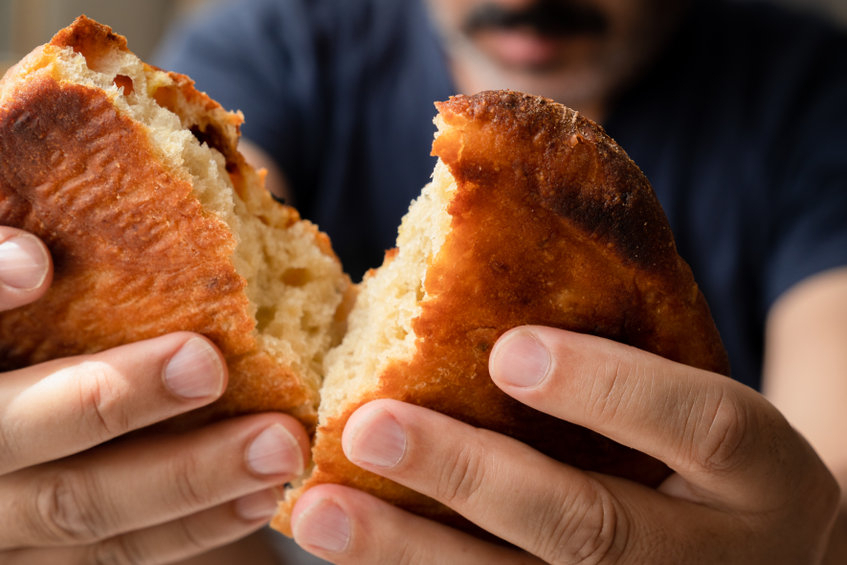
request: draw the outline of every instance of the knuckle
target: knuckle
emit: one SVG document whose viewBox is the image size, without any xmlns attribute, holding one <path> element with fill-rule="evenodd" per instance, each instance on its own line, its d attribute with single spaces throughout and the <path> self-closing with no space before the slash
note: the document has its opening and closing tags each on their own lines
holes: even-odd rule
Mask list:
<svg viewBox="0 0 847 565">
<path fill-rule="evenodd" d="M 724 390 L 709 391 L 705 399 L 700 403 L 700 407 L 693 416 L 694 432 L 689 436 L 693 438 L 692 453 L 694 462 L 706 471 L 719 473 L 731 471 L 741 465 L 744 459 L 743 455 L 748 436 L 749 423 L 748 408 L 743 402 Z"/>
<path fill-rule="evenodd" d="M 169 551 L 176 547 L 180 555 L 196 555 L 208 550 L 212 544 L 205 542 L 202 533 L 195 532 L 188 518 L 184 518 L 168 524 L 168 544 L 157 543 L 147 536 L 129 534 L 115 537 L 91 546 L 90 557 L 86 562 L 95 565 L 142 565 L 148 563 L 171 562 Z"/>
<path fill-rule="evenodd" d="M 56 545 L 75 545 L 94 542 L 104 538 L 108 533 L 108 518 L 103 506 L 104 498 L 96 495 L 94 482 L 89 475 L 83 472 L 65 469 L 60 472 L 49 474 L 41 479 L 34 498 L 35 503 L 34 528 L 41 537 Z"/>
<path fill-rule="evenodd" d="M 114 371 L 106 364 L 93 361 L 87 361 L 72 370 L 82 377 L 77 379 L 79 406 L 83 424 L 88 429 L 93 430 L 103 439 L 109 439 L 122 434 L 130 429 L 130 418 L 117 385 Z"/>
<path fill-rule="evenodd" d="M 137 565 L 149 562 L 136 545 L 132 543 L 130 536 L 119 536 L 97 544 L 92 545 L 88 556 L 85 562 L 94 565 Z"/>
<path fill-rule="evenodd" d="M 0 473 L 17 468 L 22 454 L 26 452 L 25 447 L 22 443 L 21 439 L 25 434 L 21 433 L 21 419 L 4 418 L 0 417 L 0 449 Z"/>
<path fill-rule="evenodd" d="M 605 488 L 593 481 L 588 481 L 585 486 L 560 504 L 546 504 L 546 516 L 542 518 L 550 526 L 538 528 L 537 547 L 541 548 L 541 556 L 552 564 L 585 565 L 613 562 L 626 544 L 626 521 L 621 518 L 621 510 L 614 498 Z"/>
<path fill-rule="evenodd" d="M 484 457 L 484 450 L 478 441 L 466 441 L 452 455 L 451 459 L 444 465 L 435 485 L 435 495 L 438 500 L 452 507 L 466 505 L 479 490 L 485 479 L 486 467 Z"/>
<path fill-rule="evenodd" d="M 209 549 L 212 545 L 209 534 L 198 527 L 197 521 L 193 521 L 186 519 L 176 521 L 180 551 L 192 555 L 200 553 Z"/>
<path fill-rule="evenodd" d="M 395 555 L 387 556 L 388 558 L 378 562 L 389 563 L 395 563 L 398 565 L 409 565 L 417 563 L 425 563 L 427 559 L 421 555 L 418 546 L 415 544 L 405 542 L 400 544 Z"/>
<path fill-rule="evenodd" d="M 198 463 L 191 453 L 187 453 L 173 459 L 169 473 L 176 496 L 174 504 L 188 511 L 210 505 L 210 489 L 203 482 L 198 471 Z"/>
<path fill-rule="evenodd" d="M 625 411 L 629 402 L 633 396 L 632 384 L 639 382 L 639 378 L 633 378 L 638 366 L 627 363 L 625 359 L 610 358 L 593 366 L 594 373 L 591 378 L 583 380 L 590 387 L 584 404 L 587 417 L 592 421 L 601 422 L 608 422 L 616 420 L 618 415 Z"/>
</svg>

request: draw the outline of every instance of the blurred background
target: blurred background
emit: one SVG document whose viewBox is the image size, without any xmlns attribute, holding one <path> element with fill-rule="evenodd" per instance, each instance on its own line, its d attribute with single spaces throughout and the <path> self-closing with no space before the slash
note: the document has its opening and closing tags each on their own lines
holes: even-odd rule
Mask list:
<svg viewBox="0 0 847 565">
<path fill-rule="evenodd" d="M 50 40 L 53 34 L 70 23 L 80 14 L 84 14 L 112 27 L 114 31 L 127 37 L 130 48 L 144 60 L 151 56 L 168 25 L 176 19 L 188 17 L 209 6 L 224 0 L 0 0 L 0 69 L 5 69 L 37 46 Z"/>
<path fill-rule="evenodd" d="M 0 73 L 35 47 L 49 40 L 54 33 L 67 25 L 77 16 L 83 13 L 110 26 L 117 32 L 127 37 L 130 48 L 143 59 L 150 58 L 168 25 L 176 19 L 189 17 L 215 3 L 230 0 L 0 0 Z M 847 26 L 847 0 L 765 0 L 817 11 Z"/>
</svg>

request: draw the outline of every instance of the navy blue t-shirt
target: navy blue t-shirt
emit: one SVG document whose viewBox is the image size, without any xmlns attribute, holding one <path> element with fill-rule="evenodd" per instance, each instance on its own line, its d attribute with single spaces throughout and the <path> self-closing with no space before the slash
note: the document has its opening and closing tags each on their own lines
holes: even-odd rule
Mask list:
<svg viewBox="0 0 847 565">
<path fill-rule="evenodd" d="M 764 324 L 768 308 L 779 295 L 806 276 L 847 264 L 847 35 L 817 20 L 765 6 L 700 1 L 667 51 L 641 80 L 618 97 L 604 126 L 646 173 L 667 213 L 682 256 L 689 262 L 709 303 L 730 355 L 734 378 L 756 388 L 760 383 Z M 455 91 L 438 39 L 421 0 L 242 0 L 194 21 L 164 46 L 160 66 L 187 74 L 225 107 L 242 110 L 247 118 L 242 132 L 277 159 L 294 193 L 296 207 L 329 234 L 344 265 L 354 277 L 381 263 L 383 251 L 393 246 L 399 221 L 432 172 L 433 101 L 445 99 Z"/>
</svg>

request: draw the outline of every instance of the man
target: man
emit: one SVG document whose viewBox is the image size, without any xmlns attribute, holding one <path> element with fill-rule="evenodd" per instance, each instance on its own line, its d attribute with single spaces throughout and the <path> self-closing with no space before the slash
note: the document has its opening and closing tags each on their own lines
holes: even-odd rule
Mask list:
<svg viewBox="0 0 847 565">
<path fill-rule="evenodd" d="M 602 122 L 651 179 L 716 317 L 741 384 L 596 338 L 536 327 L 515 329 L 501 338 L 490 355 L 491 376 L 504 391 L 531 406 L 588 427 L 666 461 L 675 472 L 657 491 L 560 465 L 505 437 L 476 430 L 438 414 L 396 402 L 379 401 L 360 408 L 345 429 L 344 449 L 351 461 L 443 501 L 510 546 L 483 541 L 405 513 L 359 492 L 335 485 L 314 488 L 299 500 L 292 519 L 296 541 L 312 553 L 336 563 L 789 563 L 844 562 L 844 522 L 833 525 L 840 501 L 836 479 L 847 486 L 847 453 L 838 432 L 847 426 L 847 268 L 845 140 L 845 37 L 816 22 L 761 9 L 669 0 L 438 0 L 252 1 L 227 7 L 169 46 L 163 66 L 188 73 L 225 106 L 244 109 L 251 154 L 275 170 L 274 192 L 289 199 L 330 234 L 346 266 L 356 274 L 378 263 L 383 249 L 391 246 L 399 217 L 431 171 L 432 102 L 459 91 L 507 87 L 550 96 Z M 150 446 L 142 437 L 101 445 L 105 440 L 210 401 L 221 391 L 226 375 L 212 346 L 196 336 L 176 334 L 94 356 L 25 369 L 0 381 L 4 423 L 27 410 L 26 424 L 5 428 L 0 488 L 17 512 L 0 516 L 0 548 L 20 548 L 14 557 L 139 562 L 173 561 L 235 540 L 262 524 L 273 504 L 267 488 L 295 476 L 307 459 L 303 430 L 283 414 L 254 415 Z M 32 237 L 7 231 L 0 234 L 0 307 L 36 299 L 49 285 L 49 257 Z M 222 561 L 261 548 L 239 544 L 216 554 Z M 67 434 L 43 434 L 75 420 L 83 423 Z"/>
</svg>

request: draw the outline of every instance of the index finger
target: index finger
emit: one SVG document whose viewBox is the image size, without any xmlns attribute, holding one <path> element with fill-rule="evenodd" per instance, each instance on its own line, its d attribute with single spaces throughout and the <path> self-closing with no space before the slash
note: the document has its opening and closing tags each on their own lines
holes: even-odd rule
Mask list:
<svg viewBox="0 0 847 565">
<path fill-rule="evenodd" d="M 206 338 L 185 331 L 119 347 L 96 354 L 57 360 L 0 375 L 0 475 L 79 452 L 129 432 L 209 403 L 221 395 L 226 383 L 226 366 L 220 353 Z"/>
<path fill-rule="evenodd" d="M 775 491 L 789 493 L 799 489 L 795 469 L 810 465 L 822 465 L 809 446 L 790 427 L 778 411 L 756 392 L 724 376 L 693 368 L 610 340 L 544 327 L 524 327 L 507 332 L 495 345 L 489 362 L 492 379 L 504 392 L 541 411 L 588 428 L 663 461 L 700 490 L 743 505 L 761 504 L 763 497 L 772 497 Z M 797 459 L 797 453 L 804 454 L 803 461 Z"/>
</svg>

